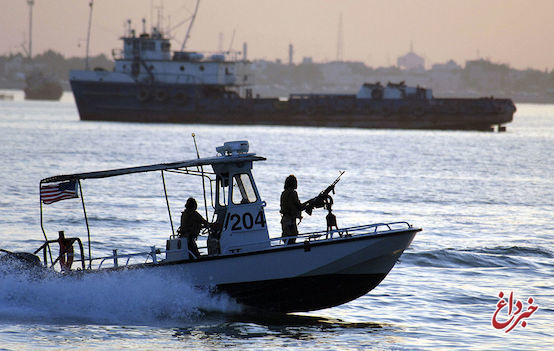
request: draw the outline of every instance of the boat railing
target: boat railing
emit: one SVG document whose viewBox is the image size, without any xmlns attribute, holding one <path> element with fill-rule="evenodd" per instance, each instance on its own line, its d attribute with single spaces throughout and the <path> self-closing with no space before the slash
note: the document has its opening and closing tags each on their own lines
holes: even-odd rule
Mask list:
<svg viewBox="0 0 554 351">
<path fill-rule="evenodd" d="M 297 239 L 311 241 L 333 239 L 338 235 L 338 238 L 349 237 L 356 235 L 379 234 L 390 231 L 402 229 L 408 229 L 412 228 L 412 225 L 404 221 L 398 221 L 400 222 L 381 223 L 377 223 L 351 227 L 345 227 L 347 228 L 304 233 L 298 234 Z M 281 237 L 279 238 L 273 238 L 272 240 L 282 241 L 288 239 Z"/>
<path fill-rule="evenodd" d="M 330 240 L 342 240 L 353 236 L 364 235 L 378 235 L 393 231 L 411 229 L 412 225 L 404 221 L 399 222 L 379 223 L 350 227 L 339 229 L 302 233 L 295 237 L 278 237 L 269 239 L 269 247 L 275 247 L 287 245 L 286 240 L 295 238 L 298 242 L 292 245 L 303 245 L 307 242 Z M 141 263 L 151 262 L 157 265 L 161 260 L 157 257 L 167 252 L 164 250 L 151 246 L 149 251 L 126 254 L 118 254 L 117 249 L 113 249 L 113 254 L 108 256 L 93 258 L 89 260 L 89 269 L 92 269 L 92 262 L 99 262 L 95 269 L 102 269 L 107 262 L 110 262 L 109 266 L 103 268 L 116 268 L 128 266 L 130 263 L 135 264 L 132 260 L 142 257 L 145 260 Z M 261 245 L 267 245 L 267 241 L 263 242 L 255 242 L 227 249 L 231 252 L 247 252 L 254 248 L 259 249 Z M 43 250 L 45 256 L 49 244 L 58 241 L 52 240 L 42 245 L 35 253 Z M 85 271 L 85 259 L 81 249 L 81 254 L 79 258 L 75 257 L 76 262 L 81 262 Z M 208 251 L 207 247 L 199 246 L 201 252 Z M 189 254 L 192 259 L 197 259 L 189 250 Z M 52 263 L 52 267 L 59 261 L 59 257 Z M 82 246 L 79 239 L 79 246 Z"/>
<path fill-rule="evenodd" d="M 122 266 L 128 266 L 132 258 L 144 257 L 144 263 L 146 263 L 150 260 L 154 263 L 158 263 L 157 255 L 165 253 L 153 246 L 150 251 L 127 254 L 118 254 L 117 250 L 113 250 L 113 255 L 109 256 L 93 258 L 89 259 L 84 256 L 83 246 L 79 238 L 70 238 L 69 240 L 77 242 L 79 247 L 79 251 L 75 253 L 73 262 L 76 263 L 80 262 L 79 270 L 87 270 L 86 263 L 88 260 L 89 264 L 88 269 L 92 269 L 93 262 L 95 263 L 100 261 L 95 269 L 101 269 L 105 262 L 109 260 L 114 263 L 110 266 L 116 268 Z M 60 251 L 59 255 L 54 259 L 48 260 L 48 254 L 51 250 L 50 244 L 58 243 L 58 240 L 49 240 L 36 250 L 34 252 L 35 255 L 42 251 L 43 261 L 44 267 L 53 268 L 68 251 Z M 122 265 L 120 260 L 125 260 L 125 263 Z"/>
<path fill-rule="evenodd" d="M 154 264 L 158 264 L 158 260 L 157 255 L 164 253 L 159 249 L 154 246 L 152 246 L 149 251 L 127 254 L 118 254 L 117 249 L 113 249 L 113 255 L 104 257 L 96 258 L 92 259 L 92 261 L 101 261 L 98 265 L 97 269 L 101 269 L 103 264 L 107 261 L 113 262 L 112 267 L 117 268 L 123 266 L 128 266 L 132 258 L 144 257 L 144 263 L 148 263 L 150 259 Z M 125 264 L 121 264 L 120 260 L 124 260 Z"/>
<path fill-rule="evenodd" d="M 85 258 L 83 261 L 82 257 L 76 256 L 76 262 L 81 261 L 81 262 L 90 261 L 89 269 L 99 270 L 103 268 L 105 269 L 126 267 L 130 265 L 152 263 L 157 264 L 164 260 L 157 257 L 166 253 L 166 250 L 163 250 L 154 246 L 152 246 L 149 251 L 125 254 L 119 254 L 115 248 L 112 255 L 100 257 L 96 257 L 89 260 Z M 193 259 L 198 259 L 192 252 L 188 251 L 189 256 Z M 207 247 L 199 247 L 202 252 L 204 248 L 207 253 Z M 83 262 L 83 270 L 86 269 Z M 140 263 L 136 260 L 141 258 Z M 182 250 L 187 250 L 186 248 Z"/>
<path fill-rule="evenodd" d="M 296 239 L 296 245 L 301 245 L 305 242 L 328 240 L 338 240 L 359 235 L 377 235 L 392 231 L 409 229 L 413 228 L 412 225 L 404 221 L 398 221 L 400 222 L 379 223 L 350 227 L 339 229 L 302 233 L 295 237 L 278 237 L 269 239 L 270 247 L 275 247 L 287 245 L 286 241 L 290 239 Z M 227 249 L 232 252 L 239 252 L 250 251 L 249 248 L 260 247 L 261 242 L 256 242 L 243 245 Z"/>
<path fill-rule="evenodd" d="M 66 241 L 71 244 L 64 249 L 60 249 L 57 258 L 54 259 L 52 256 L 52 249 L 50 244 L 59 244 L 60 240 L 49 240 L 45 242 L 37 249 L 32 253 L 35 255 L 42 251 L 42 261 L 44 266 L 48 268 L 50 260 L 50 268 L 54 268 L 54 267 L 66 254 L 73 255 L 73 251 L 70 251 L 73 247 L 74 242 L 78 244 L 79 254 L 79 259 L 74 259 L 78 256 L 75 255 L 73 258 L 73 262 L 81 262 L 82 269 L 85 270 L 85 264 L 83 244 L 79 238 L 67 238 Z"/>
</svg>

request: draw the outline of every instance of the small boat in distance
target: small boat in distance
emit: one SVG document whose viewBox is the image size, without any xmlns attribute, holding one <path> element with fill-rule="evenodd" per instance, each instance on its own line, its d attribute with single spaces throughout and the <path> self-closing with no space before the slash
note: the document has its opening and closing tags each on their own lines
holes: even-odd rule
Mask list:
<svg viewBox="0 0 554 351">
<path fill-rule="evenodd" d="M 52 75 L 46 74 L 40 70 L 34 69 L 25 75 L 25 81 L 26 84 L 24 90 L 26 100 L 54 100 L 56 101 L 60 99 L 63 93 L 63 88 L 60 80 Z"/>
<path fill-rule="evenodd" d="M 176 162 L 49 177 L 40 181 L 41 201 L 41 226 L 46 242 L 32 254 L 13 253 L 12 258 L 41 270 L 55 271 L 69 279 L 76 275 L 110 272 L 114 274 L 128 274 L 129 269 L 140 270 L 188 281 L 195 286 L 211 288 L 215 294 L 226 294 L 247 308 L 283 313 L 316 310 L 336 306 L 360 297 L 375 288 L 386 276 L 421 229 L 404 222 L 364 224 L 345 228 L 299 234 L 296 243 L 285 243 L 280 233 L 269 236 L 264 209 L 266 204 L 258 190 L 251 171 L 255 163 L 266 159 L 249 152 L 248 141 L 235 141 L 216 148 L 218 156 Z M 204 232 L 204 245 L 200 244 L 200 256 L 189 251 L 186 238 L 179 237 L 171 224 L 171 232 L 163 248 L 152 246 L 150 251 L 119 255 L 116 249 L 111 256 L 92 257 L 91 236 L 80 181 L 160 171 L 170 220 L 171 211 L 167 197 L 164 174 L 171 173 L 187 176 L 199 176 L 210 184 L 204 188 L 205 198 L 211 200 L 212 226 Z M 59 239 L 48 239 L 43 221 L 43 206 L 62 200 L 81 197 L 87 233 L 79 237 L 67 238 L 61 233 Z M 334 189 L 338 179 L 308 203 L 310 211 L 333 202 L 328 193 Z M 133 259 L 142 259 L 142 263 L 128 263 Z M 63 266 L 63 271 L 58 271 L 58 262 Z M 78 264 L 78 269 L 72 268 L 72 263 Z"/>
</svg>

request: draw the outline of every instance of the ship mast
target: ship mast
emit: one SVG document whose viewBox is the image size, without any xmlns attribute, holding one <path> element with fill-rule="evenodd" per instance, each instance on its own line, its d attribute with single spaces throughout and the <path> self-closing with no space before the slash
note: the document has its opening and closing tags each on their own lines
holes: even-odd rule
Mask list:
<svg viewBox="0 0 554 351">
<path fill-rule="evenodd" d="M 192 15 L 189 20 L 190 20 L 190 22 L 184 39 L 180 51 L 183 51 L 186 45 L 186 43 L 190 35 L 190 32 L 192 28 L 198 9 L 200 1 L 201 0 L 197 0 L 194 11 Z"/>
</svg>

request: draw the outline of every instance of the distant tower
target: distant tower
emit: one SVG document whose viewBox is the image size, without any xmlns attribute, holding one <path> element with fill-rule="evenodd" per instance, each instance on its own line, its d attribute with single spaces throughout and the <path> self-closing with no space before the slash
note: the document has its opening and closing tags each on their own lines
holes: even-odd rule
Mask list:
<svg viewBox="0 0 554 351">
<path fill-rule="evenodd" d="M 91 26 L 92 20 L 93 4 L 94 0 L 90 0 L 89 5 L 89 14 L 87 31 L 86 52 L 85 69 L 89 71 L 89 54 L 90 42 Z M 131 25 L 131 21 L 129 19 L 129 30 Z"/>
<path fill-rule="evenodd" d="M 337 55 L 336 60 L 339 61 L 343 61 L 343 26 L 342 17 L 342 13 L 341 11 L 339 18 L 338 30 L 337 41 Z"/>
<path fill-rule="evenodd" d="M 244 42 L 243 45 L 243 61 L 247 61 L 247 53 L 248 47 L 246 42 Z"/>
<path fill-rule="evenodd" d="M 291 44 L 289 44 L 289 65 L 292 65 L 293 63 L 293 56 L 294 52 L 293 45 Z"/>
<path fill-rule="evenodd" d="M 27 4 L 29 5 L 29 46 L 28 53 L 29 59 L 32 59 L 32 9 L 34 4 L 34 0 L 27 0 Z"/>
</svg>

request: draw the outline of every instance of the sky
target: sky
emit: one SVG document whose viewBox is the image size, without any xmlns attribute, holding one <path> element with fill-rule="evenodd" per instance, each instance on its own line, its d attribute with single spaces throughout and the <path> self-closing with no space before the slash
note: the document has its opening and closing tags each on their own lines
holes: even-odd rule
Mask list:
<svg viewBox="0 0 554 351">
<path fill-rule="evenodd" d="M 288 48 L 291 43 L 294 48 L 294 63 L 300 63 L 304 57 L 311 57 L 314 62 L 336 61 L 338 48 L 342 46 L 342 59 L 346 61 L 360 61 L 372 67 L 395 65 L 397 57 L 406 54 L 412 46 L 414 52 L 425 58 L 427 68 L 436 63 L 444 63 L 451 59 L 463 66 L 467 60 L 486 59 L 518 69 L 554 70 L 554 19 L 554 0 L 202 0 L 186 49 L 194 51 L 241 50 L 244 42 L 248 43 L 248 59 L 281 60 L 288 63 Z M 90 55 L 105 54 L 111 58 L 112 49 L 119 49 L 126 22 L 129 18 L 137 32 L 142 32 L 142 18 L 146 19 L 148 29 L 153 22 L 168 30 L 189 17 L 195 1 L 191 0 L 94 0 L 90 49 Z M 52 49 L 67 57 L 85 57 L 85 52 L 90 0 L 34 0 L 33 15 L 33 55 Z M 29 7 L 26 0 L 0 0 L 0 55 L 22 52 L 22 45 L 28 42 Z M 180 49 L 187 27 L 183 25 L 171 31 L 173 49 Z"/>
</svg>

